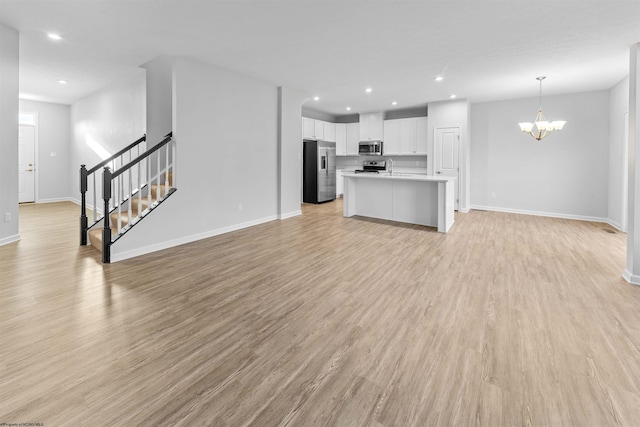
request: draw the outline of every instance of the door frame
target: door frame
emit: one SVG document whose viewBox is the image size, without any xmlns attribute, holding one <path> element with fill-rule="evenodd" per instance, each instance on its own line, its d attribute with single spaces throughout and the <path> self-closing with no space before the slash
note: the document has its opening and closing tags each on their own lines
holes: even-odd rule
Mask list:
<svg viewBox="0 0 640 427">
<path fill-rule="evenodd" d="M 33 123 L 22 123 L 18 119 L 18 126 L 29 126 L 34 128 L 34 159 L 35 163 L 34 178 L 34 203 L 39 203 L 39 171 L 40 167 L 39 156 L 39 118 L 37 112 L 21 111 L 20 110 L 19 114 L 30 114 L 33 118 Z"/>
<path fill-rule="evenodd" d="M 458 201 L 457 204 L 457 210 L 460 212 L 466 212 L 466 203 L 463 205 L 462 193 L 463 195 L 463 184 L 466 190 L 466 184 L 462 178 L 464 165 L 463 162 L 465 158 L 465 154 L 463 152 L 463 140 L 462 125 L 441 125 L 439 126 L 434 126 L 433 141 L 433 172 L 435 175 L 436 159 L 436 148 L 438 131 L 444 129 L 457 129 L 459 138 L 458 139 L 458 161 L 457 194 L 454 195 Z"/>
</svg>

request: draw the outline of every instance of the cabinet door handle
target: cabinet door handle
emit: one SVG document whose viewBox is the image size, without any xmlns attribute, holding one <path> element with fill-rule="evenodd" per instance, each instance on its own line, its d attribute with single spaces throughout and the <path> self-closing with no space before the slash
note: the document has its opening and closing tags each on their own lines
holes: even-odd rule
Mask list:
<svg viewBox="0 0 640 427">
<path fill-rule="evenodd" d="M 441 171 L 438 171 L 435 173 L 440 174 L 441 174 Z"/>
</svg>

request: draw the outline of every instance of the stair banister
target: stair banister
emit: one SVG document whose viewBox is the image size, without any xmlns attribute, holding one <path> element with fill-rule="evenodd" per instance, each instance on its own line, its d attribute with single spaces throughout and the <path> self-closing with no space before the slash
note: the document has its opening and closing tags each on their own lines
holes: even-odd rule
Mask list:
<svg viewBox="0 0 640 427">
<path fill-rule="evenodd" d="M 113 162 L 113 169 L 117 168 L 118 158 L 121 166 L 124 164 L 124 157 L 127 152 L 131 161 L 132 155 L 132 149 L 137 149 L 138 156 L 140 153 L 140 144 L 146 141 L 146 133 L 143 136 L 112 155 L 88 170 L 85 165 L 81 165 L 80 172 L 81 211 L 80 222 L 80 245 L 87 245 L 88 242 L 87 235 L 88 230 L 96 224 L 100 219 L 97 212 L 98 205 L 96 172 L 101 168 Z M 88 181 L 90 176 L 92 178 L 93 202 L 92 208 L 93 212 L 93 220 L 91 225 L 86 215 L 87 203 L 87 193 L 89 189 Z"/>
<path fill-rule="evenodd" d="M 148 179 L 145 185 L 150 184 L 152 180 L 156 181 L 158 190 L 156 203 L 152 203 L 151 191 L 148 189 L 148 210 L 152 210 L 176 190 L 171 187 L 168 175 L 175 170 L 175 142 L 171 148 L 172 132 L 169 132 L 162 141 L 114 171 L 107 166 L 104 167 L 103 177 L 104 223 L 102 234 L 102 257 L 103 263 L 110 263 L 110 253 L 111 245 L 117 240 L 142 218 L 147 213 L 141 213 L 142 205 L 141 165 L 144 160 L 146 166 Z M 118 218 L 116 226 L 117 234 L 113 239 L 109 216 L 112 194 L 112 183 L 118 186 L 113 196 L 119 200 L 114 200 L 114 210 L 118 212 Z M 127 224 L 123 231 L 121 227 L 122 203 L 127 201 L 129 203 Z M 150 169 L 150 156 L 157 152 L 157 175 L 152 179 Z M 138 183 L 137 193 L 134 199 L 132 168 L 137 165 Z M 166 158 L 165 169 L 161 169 L 160 155 L 159 150 L 166 146 Z M 122 178 L 127 172 L 128 184 L 128 193 L 126 199 L 122 193 L 124 189 Z M 132 218 L 132 205 L 135 199 L 138 203 L 136 219 Z M 164 175 L 164 181 L 161 185 L 161 175 Z M 162 189 L 164 187 L 164 196 Z"/>
<path fill-rule="evenodd" d="M 112 174 L 109 167 L 105 165 L 103 173 L 103 188 L 104 210 L 105 213 L 104 218 L 104 222 L 102 242 L 103 246 L 102 259 L 103 263 L 110 263 L 111 232 L 109 221 L 109 217 L 111 193 L 111 186 Z"/>
<path fill-rule="evenodd" d="M 87 172 L 86 165 L 82 164 L 80 170 L 80 181 L 81 203 L 80 230 L 81 241 L 80 242 L 81 245 L 87 245 L 87 234 L 86 232 L 88 224 L 88 220 L 86 214 L 86 202 L 87 182 L 87 178 L 88 174 Z M 94 192 L 94 198 L 95 196 L 95 190 Z"/>
</svg>

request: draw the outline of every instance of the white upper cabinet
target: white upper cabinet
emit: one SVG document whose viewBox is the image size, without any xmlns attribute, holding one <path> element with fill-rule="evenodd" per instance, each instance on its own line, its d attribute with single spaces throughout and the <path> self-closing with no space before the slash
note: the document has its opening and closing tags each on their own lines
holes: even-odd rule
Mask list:
<svg viewBox="0 0 640 427">
<path fill-rule="evenodd" d="M 383 155 L 395 155 L 400 154 L 400 120 L 385 120 L 383 128 L 384 128 L 383 141 Z"/>
<path fill-rule="evenodd" d="M 314 128 L 315 130 L 314 137 L 318 139 L 324 139 L 324 122 L 319 120 L 315 120 L 314 123 Z"/>
<path fill-rule="evenodd" d="M 324 134 L 322 139 L 326 141 L 336 142 L 336 124 L 334 123 L 327 122 L 323 122 L 323 128 Z"/>
<path fill-rule="evenodd" d="M 341 156 L 345 156 L 347 153 L 346 146 L 347 148 L 347 130 L 346 132 L 347 125 L 344 123 L 335 123 L 335 128 L 336 154 L 336 155 Z"/>
<path fill-rule="evenodd" d="M 417 152 L 416 140 L 417 136 L 417 131 L 416 122 L 415 118 L 410 118 L 406 119 L 402 119 L 400 123 L 400 150 L 402 154 L 416 154 Z"/>
<path fill-rule="evenodd" d="M 314 138 L 315 132 L 315 120 L 310 118 L 304 117 L 302 117 L 302 130 L 303 138 Z"/>
<path fill-rule="evenodd" d="M 384 120 L 384 137 L 383 154 L 388 155 L 427 155 L 427 117 L 418 117 L 416 118 L 409 118 L 389 120 Z"/>
<path fill-rule="evenodd" d="M 358 155 L 358 145 L 360 133 L 360 123 L 348 123 L 346 126 L 346 131 L 347 155 Z"/>
<path fill-rule="evenodd" d="M 416 149 L 416 154 L 427 155 L 428 127 L 427 117 L 416 117 L 417 134 Z"/>
<path fill-rule="evenodd" d="M 336 124 L 332 123 L 305 117 L 302 117 L 302 134 L 303 138 L 327 140 L 326 141 L 336 142 Z"/>
<path fill-rule="evenodd" d="M 360 140 L 364 141 L 369 140 L 382 140 L 383 134 L 383 112 L 374 113 L 360 114 Z"/>
</svg>

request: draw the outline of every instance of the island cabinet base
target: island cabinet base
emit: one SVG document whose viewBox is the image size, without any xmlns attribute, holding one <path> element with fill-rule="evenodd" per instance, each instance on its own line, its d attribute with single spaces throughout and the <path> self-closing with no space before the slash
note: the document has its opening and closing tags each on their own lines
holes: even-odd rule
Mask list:
<svg viewBox="0 0 640 427">
<path fill-rule="evenodd" d="M 344 217 L 350 217 L 356 215 L 435 227 L 441 232 L 448 232 L 454 221 L 453 180 L 422 177 L 417 178 L 396 176 L 386 177 L 374 177 L 353 175 L 344 177 Z"/>
</svg>

